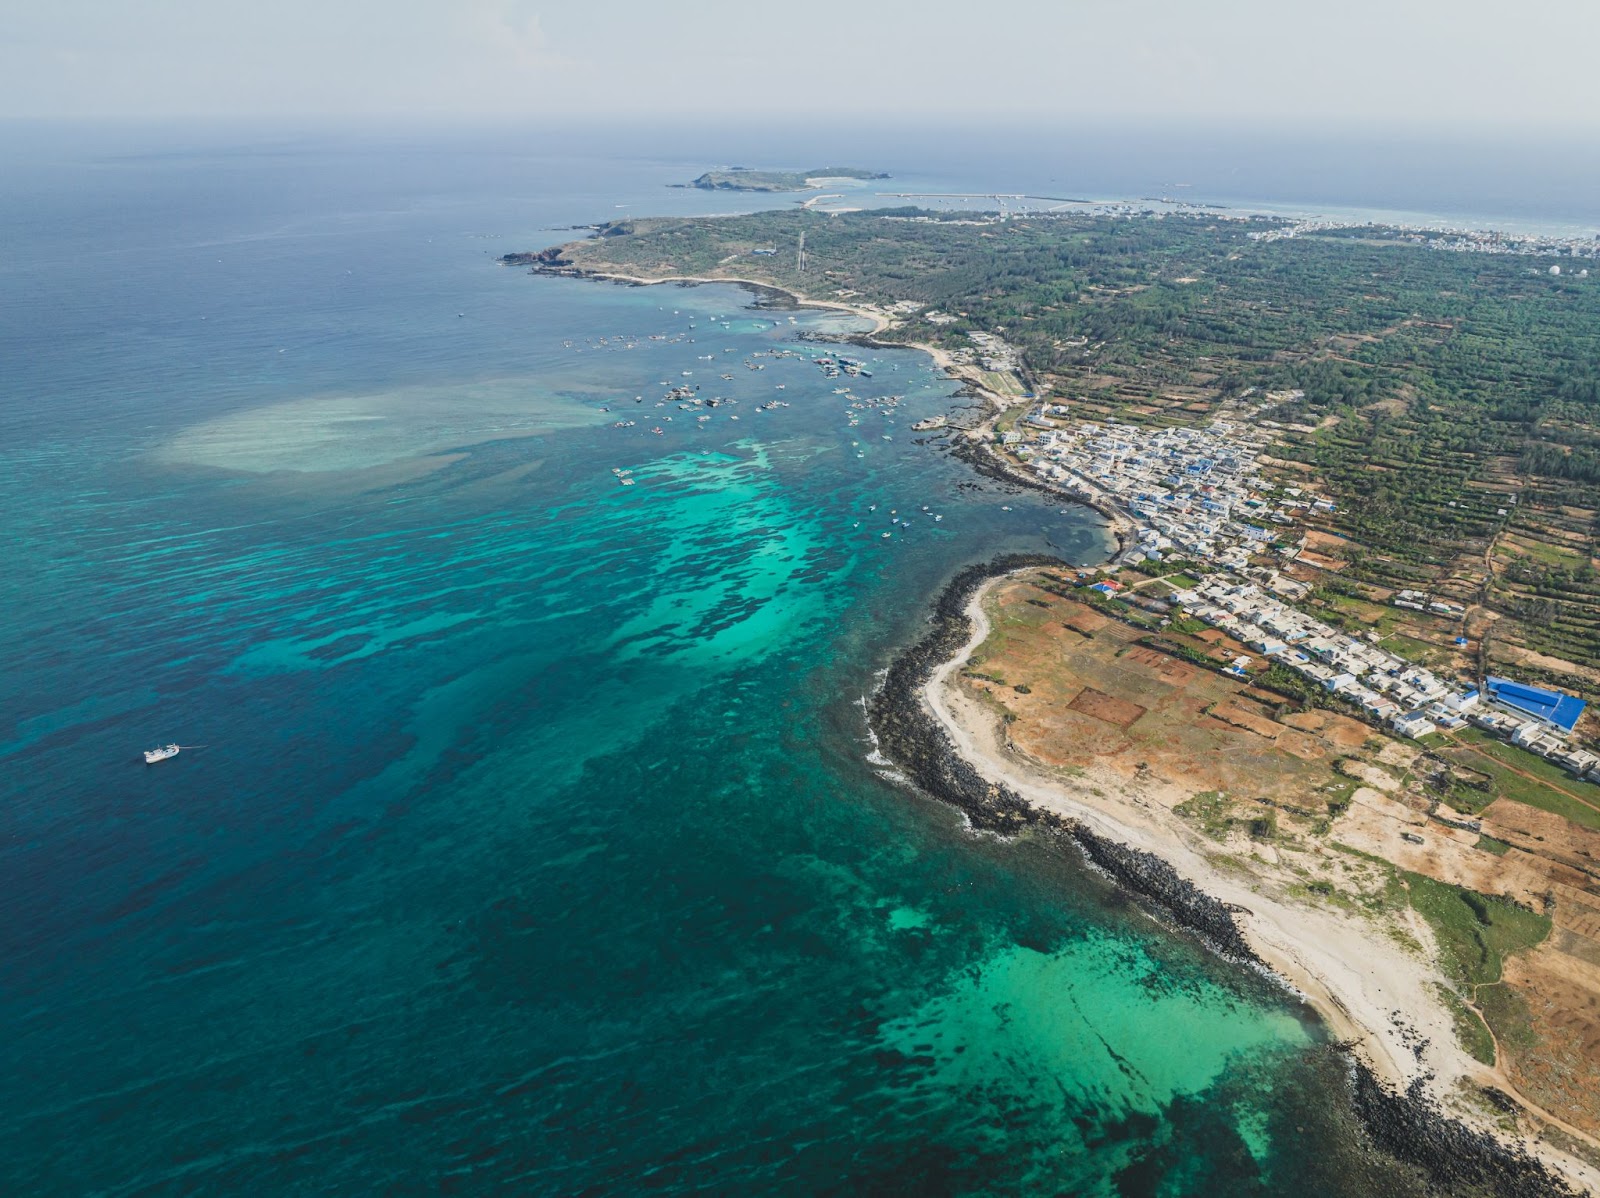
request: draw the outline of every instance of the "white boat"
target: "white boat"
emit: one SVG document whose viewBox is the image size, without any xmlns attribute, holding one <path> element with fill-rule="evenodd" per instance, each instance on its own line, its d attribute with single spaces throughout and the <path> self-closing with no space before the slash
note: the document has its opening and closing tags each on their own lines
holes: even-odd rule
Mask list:
<svg viewBox="0 0 1600 1198">
<path fill-rule="evenodd" d="M 176 756 L 180 751 L 180 746 L 174 743 L 143 752 L 144 759 L 147 764 L 154 764 Z"/>
</svg>

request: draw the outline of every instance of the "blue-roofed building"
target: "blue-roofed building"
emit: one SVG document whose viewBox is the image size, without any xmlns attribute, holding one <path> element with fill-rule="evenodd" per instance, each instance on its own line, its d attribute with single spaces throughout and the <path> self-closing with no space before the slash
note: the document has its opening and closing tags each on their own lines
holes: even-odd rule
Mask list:
<svg viewBox="0 0 1600 1198">
<path fill-rule="evenodd" d="M 1489 675 L 1486 681 L 1489 699 L 1501 706 L 1522 715 L 1529 716 L 1567 732 L 1571 732 L 1586 707 L 1585 701 L 1565 693 L 1532 686 Z"/>
</svg>

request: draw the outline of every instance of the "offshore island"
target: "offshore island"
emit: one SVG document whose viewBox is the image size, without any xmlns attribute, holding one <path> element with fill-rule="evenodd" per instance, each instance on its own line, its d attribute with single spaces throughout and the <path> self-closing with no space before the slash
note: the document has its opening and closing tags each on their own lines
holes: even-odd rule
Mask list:
<svg viewBox="0 0 1600 1198">
<path fill-rule="evenodd" d="M 978 829 L 1059 837 L 1225 955 L 1265 966 L 1306 997 L 1353 1053 L 1356 1096 L 1377 1141 L 1452 1185 L 1531 1195 L 1600 1180 L 1600 743 L 1600 546 L 1600 311 L 1600 241 L 1255 218 L 1209 209 L 1108 205 L 1066 212 L 795 211 L 606 223 L 587 240 L 503 260 L 542 271 L 637 283 L 734 281 L 869 317 L 871 342 L 922 347 L 986 404 L 981 419 L 925 429 L 928 439 L 1000 479 L 1090 504 L 1107 515 L 1121 548 L 1096 570 L 1032 557 L 963 571 L 940 599 L 931 633 L 892 666 L 870 714 L 885 750 L 921 789 L 960 806 Z"/>
<path fill-rule="evenodd" d="M 774 171 L 735 166 L 705 172 L 686 186 L 699 189 L 767 193 L 815 190 L 831 182 L 880 180 L 891 178 L 888 174 L 841 166 L 821 167 L 806 171 Z"/>
</svg>

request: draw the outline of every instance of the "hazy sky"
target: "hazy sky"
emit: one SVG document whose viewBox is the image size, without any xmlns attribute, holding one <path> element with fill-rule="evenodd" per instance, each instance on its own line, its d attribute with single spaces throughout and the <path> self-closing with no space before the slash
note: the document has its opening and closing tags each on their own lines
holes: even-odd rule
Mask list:
<svg viewBox="0 0 1600 1198">
<path fill-rule="evenodd" d="M 1600 39 L 1600 0 L 1201 0 L 585 0 L 0 0 L 0 117 L 333 116 L 423 115 L 571 121 L 588 116 L 646 119 L 690 115 L 737 120 L 787 114 L 826 118 L 863 113 L 1007 115 L 1052 120 L 1239 120 L 1360 125 L 1393 118 L 1413 127 L 1489 124 L 1546 131 L 1600 125 L 1600 75 L 1589 60 Z"/>
</svg>

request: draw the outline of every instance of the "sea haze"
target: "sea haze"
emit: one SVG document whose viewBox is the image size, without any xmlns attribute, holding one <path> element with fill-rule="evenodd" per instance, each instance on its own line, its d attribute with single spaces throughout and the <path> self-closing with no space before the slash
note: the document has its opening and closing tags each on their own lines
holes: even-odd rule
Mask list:
<svg viewBox="0 0 1600 1198">
<path fill-rule="evenodd" d="M 200 142 L 172 133 L 95 144 L 12 129 L 0 221 L 0 514 L 6 534 L 0 742 L 9 798 L 0 811 L 0 1018 L 11 1063 L 0 1086 L 0 1173 L 10 1194 L 746 1192 L 1423 1193 L 1364 1147 L 1328 1037 L 1291 996 L 1160 925 L 1056 848 L 977 837 L 874 764 L 859 702 L 958 567 L 1008 551 L 1051 551 L 1075 563 L 1103 560 L 1108 538 L 1092 513 L 997 489 L 909 431 L 912 421 L 966 405 L 920 353 L 874 350 L 858 396 L 904 395 L 898 407 L 855 410 L 807 360 L 802 334 L 850 331 L 852 318 L 759 308 L 736 287 L 634 288 L 528 276 L 495 258 L 569 237 L 561 227 L 632 212 L 736 210 L 749 199 L 667 189 L 710 163 L 565 138 Z M 683 383 L 734 399 L 702 420 L 658 399 Z M 147 769 L 138 751 L 170 739 L 187 746 L 178 759 Z M 808 164 L 818 146 L 771 146 L 770 160 Z"/>
</svg>

